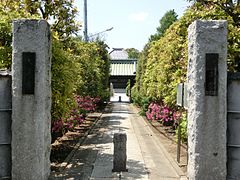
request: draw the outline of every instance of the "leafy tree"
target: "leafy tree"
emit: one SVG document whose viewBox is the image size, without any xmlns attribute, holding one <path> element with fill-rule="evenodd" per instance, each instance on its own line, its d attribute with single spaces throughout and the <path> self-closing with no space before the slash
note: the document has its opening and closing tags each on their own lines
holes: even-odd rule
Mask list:
<svg viewBox="0 0 240 180">
<path fill-rule="evenodd" d="M 55 1 L 49 0 L 21 0 L 17 1 L 13 0 L 1 0 L 0 7 L 0 64 L 0 68 L 11 68 L 11 57 L 12 49 L 11 45 L 12 39 L 12 32 L 11 34 L 12 26 L 12 22 L 14 19 L 25 18 L 29 18 L 36 19 L 42 18 L 48 20 L 49 22 L 53 22 L 51 28 L 58 40 L 65 41 L 72 34 L 77 32 L 80 28 L 80 24 L 75 20 L 77 13 L 77 9 L 73 5 L 74 0 L 53 0 Z"/>
<path fill-rule="evenodd" d="M 143 50 L 140 54 L 137 65 L 136 79 L 136 83 L 137 89 L 141 91 L 142 89 L 143 91 L 142 86 L 143 75 L 145 72 L 146 68 L 146 64 L 148 55 L 148 51 L 150 47 L 150 46 L 149 42 L 148 44 L 146 44 Z"/>
<path fill-rule="evenodd" d="M 132 89 L 132 98 L 135 104 L 141 105 L 145 103 L 142 103 L 142 99 L 144 99 L 143 95 L 147 94 L 146 93 L 144 88 L 143 87 L 143 77 L 145 73 L 147 60 L 149 48 L 150 48 L 150 43 L 147 43 L 144 48 L 142 52 L 140 54 L 138 60 L 137 67 L 136 78 L 136 82 L 133 88 Z M 147 100 L 147 104 L 148 106 L 148 102 Z"/>
<path fill-rule="evenodd" d="M 168 11 L 164 14 L 164 15 L 160 20 L 160 22 L 159 20 L 160 25 L 161 26 L 157 27 L 157 31 L 153 36 L 152 34 L 149 40 L 151 43 L 151 41 L 155 41 L 161 38 L 164 34 L 167 29 L 177 20 L 177 16 L 178 16 L 175 12 L 174 10 L 170 10 Z"/>
<path fill-rule="evenodd" d="M 79 65 L 77 74 L 78 78 L 78 83 L 76 91 L 78 95 L 95 97 L 98 96 L 102 98 L 100 99 L 106 100 L 109 96 L 109 85 L 108 81 L 110 72 L 110 63 L 109 56 L 107 50 L 107 46 L 103 41 L 85 43 L 79 40 L 79 38 L 71 38 L 67 45 L 67 46 L 74 55 L 74 57 L 78 65 Z"/>
<path fill-rule="evenodd" d="M 220 6 L 213 4 L 207 4 L 197 3 L 187 10 L 181 18 L 170 26 L 165 32 L 163 37 L 156 41 L 149 43 L 149 48 L 146 53 L 144 61 L 144 68 L 140 67 L 140 70 L 137 70 L 136 83 L 134 90 L 137 98 L 143 99 L 146 97 L 156 101 L 162 101 L 169 106 L 175 106 L 176 96 L 176 85 L 186 79 L 188 55 L 188 50 L 187 41 L 188 37 L 187 28 L 194 20 L 201 19 L 209 20 L 212 19 L 216 20 L 220 19 L 224 19 L 228 20 L 228 71 L 239 71 L 240 65 L 239 61 L 240 53 L 240 38 L 239 29 L 232 17 L 223 10 Z"/>
<path fill-rule="evenodd" d="M 12 51 L 12 45 L 11 47 L 12 39 L 12 22 L 14 19 L 23 18 L 38 18 L 38 16 L 37 15 L 33 16 L 27 12 L 23 11 L 25 10 L 21 8 L 20 5 L 17 5 L 17 2 L 8 0 L 1 0 L 0 7 L 0 67 L 1 69 L 4 68 L 10 69 L 11 65 Z"/>
<path fill-rule="evenodd" d="M 233 21 L 236 26 L 240 27 L 240 0 L 187 0 L 187 1 L 196 3 L 200 3 L 204 5 L 209 5 L 213 6 L 214 5 L 218 6 L 222 10 L 228 15 L 232 18 Z"/>
<path fill-rule="evenodd" d="M 57 38 L 53 38 L 52 53 L 52 68 L 51 72 L 52 76 L 52 121 L 60 120 L 66 116 L 74 106 L 76 106 L 74 99 L 74 94 L 76 91 L 78 84 L 78 76 L 79 64 L 76 60 L 75 56 L 72 53 L 70 49 L 68 49 L 64 48 L 64 44 L 56 39 Z"/>
<path fill-rule="evenodd" d="M 131 59 L 138 59 L 139 57 L 140 52 L 136 49 L 134 48 L 127 48 L 126 50 L 128 54 L 128 58 Z"/>
<path fill-rule="evenodd" d="M 88 95 L 92 97 L 100 97 L 103 102 L 109 98 L 108 80 L 109 78 L 109 60 L 108 53 L 106 49 L 106 44 L 103 42 L 96 42 L 86 43 L 81 40 L 81 37 L 70 37 L 67 42 L 62 42 L 54 38 L 53 45 L 52 70 L 52 98 L 53 102 L 52 109 L 52 117 L 53 121 L 59 120 L 67 116 L 71 110 L 75 108 L 76 104 L 74 99 L 74 95 L 77 94 L 84 97 Z"/>
<path fill-rule="evenodd" d="M 31 13 L 41 12 L 40 14 L 43 19 L 49 20 L 53 19 L 52 30 L 56 32 L 57 32 L 61 39 L 62 37 L 63 39 L 68 37 L 72 34 L 76 34 L 80 29 L 78 29 L 82 26 L 80 24 L 77 20 L 76 22 L 76 17 L 78 12 L 76 7 L 74 7 L 73 2 L 74 4 L 74 0 L 53 0 L 55 1 L 49 0 L 44 0 L 46 1 L 38 0 L 25 0 L 26 5 L 26 9 Z"/>
<path fill-rule="evenodd" d="M 104 100 L 107 100 L 109 98 L 109 94 L 105 94 L 108 93 L 109 91 L 109 85 L 110 69 L 110 58 L 109 54 L 107 50 L 107 48 L 109 48 L 105 43 L 104 41 L 98 40 L 97 39 L 96 43 L 99 48 L 98 51 L 99 56 L 100 56 L 102 61 L 101 65 L 100 69 L 101 68 L 102 77 L 101 78 L 101 83 L 103 86 L 103 91 L 106 91 L 104 92 L 103 92 L 105 95 L 106 96 L 101 98 Z"/>
<path fill-rule="evenodd" d="M 106 49 L 107 45 L 103 42 L 83 43 L 80 37 L 76 37 L 70 36 L 80 27 L 76 25 L 74 20 L 76 11 L 73 6 L 73 0 L 47 0 L 43 1 L 37 0 L 21 0 L 17 1 L 9 0 L 1 0 L 0 7 L 0 68 L 10 68 L 11 64 L 12 46 L 11 48 L 12 38 L 12 20 L 22 18 L 34 18 L 36 19 L 43 18 L 53 23 L 52 28 L 52 106 L 52 121 L 60 121 L 60 122 L 68 116 L 72 109 L 76 108 L 76 102 L 73 97 L 77 93 L 82 96 L 88 95 L 101 97 L 104 100 L 109 97 L 108 93 L 109 61 L 108 53 Z"/>
<path fill-rule="evenodd" d="M 76 7 L 74 7 L 73 2 L 74 4 L 74 0 L 23 0 L 14 1 L 16 0 L 1 0 L 1 7 L 3 11 L 8 12 L 12 12 L 19 13 L 19 10 L 21 10 L 21 17 L 25 17 L 23 13 L 31 14 L 29 15 L 34 16 L 36 15 L 41 18 L 47 20 L 52 25 L 51 27 L 53 31 L 57 32 L 59 36 L 61 39 L 65 39 L 71 35 L 72 34 L 77 33 L 77 32 L 81 26 L 79 22 L 75 20 L 78 12 Z"/>
<path fill-rule="evenodd" d="M 197 0 L 199 1 L 191 0 L 187 0 L 194 2 L 196 8 L 200 7 L 204 7 L 211 10 L 213 9 L 217 10 L 223 14 L 224 12 L 225 16 L 223 19 L 225 19 L 229 21 L 227 22 L 231 24 L 228 27 L 229 32 L 228 45 L 228 54 L 229 56 L 228 61 L 228 65 L 229 71 L 236 71 L 240 72 L 240 56 L 239 47 L 240 42 L 239 38 L 240 24 L 240 0 Z M 221 17 L 221 16 L 222 15 L 218 16 Z"/>
</svg>

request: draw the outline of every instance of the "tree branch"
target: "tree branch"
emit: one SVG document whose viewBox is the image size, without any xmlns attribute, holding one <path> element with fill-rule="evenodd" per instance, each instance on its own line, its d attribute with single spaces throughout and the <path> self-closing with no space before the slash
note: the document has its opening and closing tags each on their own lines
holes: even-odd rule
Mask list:
<svg viewBox="0 0 240 180">
<path fill-rule="evenodd" d="M 42 18 L 45 19 L 46 19 L 46 14 L 40 4 L 39 3 L 39 8 L 42 15 Z"/>
<path fill-rule="evenodd" d="M 232 17 L 233 20 L 235 25 L 239 27 L 240 27 L 240 13 L 236 12 L 235 14 L 234 10 L 236 7 L 237 9 L 237 5 L 235 7 L 233 2 L 232 0 L 228 0 L 226 3 L 217 1 L 215 2 L 213 2 L 210 0 L 207 2 L 212 3 L 220 7 L 221 9 L 225 11 L 225 13 Z M 238 2 L 239 3 L 240 0 L 238 0 L 237 4 Z"/>
</svg>

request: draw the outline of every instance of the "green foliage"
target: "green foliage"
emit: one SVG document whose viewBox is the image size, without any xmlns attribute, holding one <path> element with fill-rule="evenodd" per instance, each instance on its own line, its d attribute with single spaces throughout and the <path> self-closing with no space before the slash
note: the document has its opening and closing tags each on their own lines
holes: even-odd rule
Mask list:
<svg viewBox="0 0 240 180">
<path fill-rule="evenodd" d="M 76 19 L 76 18 L 78 11 L 76 7 L 74 5 L 74 0 L 56 0 L 52 1 L 48 0 L 47 1 L 37 0 L 28 0 L 26 1 L 30 3 L 26 3 L 26 9 L 31 12 L 33 11 L 34 13 L 39 12 L 42 18 L 48 20 L 53 19 L 53 23 L 51 27 L 53 31 L 58 33 L 60 39 L 62 40 L 66 40 L 70 35 L 75 34 L 80 30 L 81 25 Z"/>
<path fill-rule="evenodd" d="M 187 132 L 187 115 L 186 113 L 182 113 L 182 117 L 180 122 L 181 134 L 181 140 L 183 143 L 187 143 L 187 135 L 188 137 Z M 176 130 L 176 137 L 178 137 L 178 133 L 179 125 Z"/>
<path fill-rule="evenodd" d="M 19 1 L 11 0 L 2 0 L 3 8 L 4 6 L 4 11 L 8 10 L 11 12 L 15 12 L 19 13 L 19 10 L 22 11 L 20 15 L 22 17 L 26 16 L 23 14 L 28 14 L 32 16 L 37 16 L 42 18 L 43 19 L 47 20 L 52 23 L 52 31 L 57 32 L 59 37 L 61 40 L 65 40 L 67 38 L 72 34 L 77 32 L 81 26 L 79 22 L 75 20 L 78 12 L 76 7 L 74 7 L 74 0 L 44 0 L 46 1 L 38 0 L 17 0 Z"/>
<path fill-rule="evenodd" d="M 136 86 L 135 85 L 132 89 L 131 94 L 133 102 L 133 103 L 141 108 L 140 115 L 145 116 L 145 114 L 148 109 L 148 107 L 152 100 L 150 97 L 146 97 L 146 96 L 144 97 L 140 95 L 142 94 L 139 94 Z"/>
<path fill-rule="evenodd" d="M 152 99 L 149 97 L 142 97 L 140 102 L 141 112 L 140 110 L 140 115 L 143 115 L 141 116 L 145 115 L 145 114 L 148 109 L 149 104 L 150 104 Z"/>
<path fill-rule="evenodd" d="M 142 107 L 141 114 L 147 111 L 146 105 L 153 101 L 163 101 L 163 103 L 169 107 L 174 108 L 176 101 L 176 87 L 178 83 L 186 81 L 187 66 L 188 58 L 188 48 L 187 43 L 188 37 L 187 28 L 194 20 L 201 19 L 212 19 L 216 20 L 221 19 L 226 19 L 228 22 L 228 70 L 233 72 L 240 71 L 240 29 L 236 22 L 236 20 L 218 5 L 212 4 L 207 4 L 197 3 L 186 11 L 183 16 L 169 27 L 161 38 L 155 41 L 148 43 L 141 54 L 139 59 L 136 77 L 136 83 L 132 90 L 132 92 L 134 102 Z M 181 136 L 182 142 L 187 142 L 187 117 L 186 113 L 183 113 L 180 125 L 181 129 Z M 237 10 L 236 5 L 234 10 Z M 178 133 L 178 128 L 175 132 Z"/>
<path fill-rule="evenodd" d="M 71 109 L 73 109 L 76 104 L 74 98 L 74 94 L 76 91 L 77 87 L 78 77 L 76 74 L 78 74 L 78 69 L 79 65 L 76 61 L 76 60 L 69 50 L 65 50 L 64 47 L 63 43 L 60 42 L 55 39 L 53 40 L 52 55 L 53 53 L 52 60 L 52 117 L 53 121 L 61 119 L 69 113 Z"/>
<path fill-rule="evenodd" d="M 70 46 L 72 51 L 75 55 L 74 57 L 79 65 L 78 72 L 78 85 L 76 90 L 77 94 L 81 95 L 82 96 L 89 96 L 94 97 L 98 96 L 105 100 L 109 99 L 110 94 L 109 93 L 108 80 L 110 72 L 109 71 L 110 66 L 110 62 L 108 54 L 106 49 L 106 45 L 102 42 L 96 42 L 86 43 L 76 40 L 78 39 L 73 39 Z"/>
<path fill-rule="evenodd" d="M 130 92 L 129 92 L 131 88 L 131 81 L 132 80 L 128 79 L 126 89 L 126 95 L 129 96 L 130 96 Z"/>
<path fill-rule="evenodd" d="M 137 64 L 136 81 L 135 86 L 134 84 L 133 94 L 134 94 L 136 94 L 136 99 L 139 94 L 145 94 L 144 90 L 142 84 L 143 86 L 143 76 L 145 72 L 146 68 L 146 64 L 147 60 L 149 47 L 150 47 L 148 43 L 147 46 L 146 44 L 143 50 L 140 54 Z M 134 99 L 134 95 L 133 96 Z M 134 93 L 135 92 L 137 93 Z"/>
<path fill-rule="evenodd" d="M 131 89 L 131 94 L 133 102 L 135 105 L 140 106 L 141 98 L 140 94 L 138 92 L 137 86 L 136 85 L 132 87 L 134 88 Z"/>
<path fill-rule="evenodd" d="M 100 97 L 101 101 L 105 101 L 109 99 L 109 89 L 108 85 L 109 71 L 109 57 L 104 42 L 97 42 L 87 43 L 83 42 L 78 38 L 72 38 L 63 44 L 58 41 L 54 41 L 53 52 L 53 58 L 52 67 L 53 81 L 52 85 L 53 91 L 53 107 L 52 112 L 54 121 L 66 115 L 72 109 L 76 106 L 74 99 L 74 93 L 84 97 L 87 96 L 96 97 Z"/>
<path fill-rule="evenodd" d="M 95 43 L 97 44 L 98 48 L 98 56 L 100 56 L 102 62 L 100 67 L 101 77 L 102 90 L 103 90 L 101 98 L 101 100 L 105 100 L 103 101 L 109 100 L 110 96 L 109 91 L 109 85 L 110 67 L 110 57 L 108 53 L 107 48 L 109 48 L 105 43 L 105 42 L 101 40 L 97 40 Z"/>
<path fill-rule="evenodd" d="M 9 0 L 2 0 L 0 6 L 0 68 L 10 68 L 11 66 L 12 49 L 11 45 L 12 41 L 12 20 L 22 18 L 35 18 L 39 19 L 41 17 L 52 22 L 52 37 L 53 41 L 52 48 L 52 121 L 62 122 L 62 119 L 66 119 L 72 109 L 74 109 L 77 105 L 74 99 L 75 94 L 77 93 L 82 96 L 87 96 L 100 97 L 103 102 L 109 99 L 109 94 L 108 83 L 110 63 L 106 45 L 103 41 L 99 41 L 90 43 L 83 43 L 80 38 L 73 38 L 71 35 L 77 31 L 79 27 L 76 23 L 75 19 L 77 10 L 73 6 L 73 0 L 40 1 L 24 0 L 17 1 Z"/>
<path fill-rule="evenodd" d="M 12 38 L 11 31 L 11 26 L 9 22 L 10 21 L 12 21 L 9 18 L 3 15 L 1 16 L 0 17 L 0 51 L 0 68 L 10 68 L 11 64 L 11 54 L 12 50 L 11 45 Z"/>
<path fill-rule="evenodd" d="M 232 23 L 236 26 L 240 27 L 240 0 L 188 0 L 186 1 L 193 2 L 196 4 L 201 4 L 205 6 L 215 6 L 223 11 L 227 16 L 231 17 L 232 21 Z"/>
<path fill-rule="evenodd" d="M 150 42 L 155 41 L 161 38 L 164 34 L 167 29 L 177 20 L 177 16 L 178 16 L 175 12 L 174 10 L 171 10 L 167 11 L 164 15 L 160 20 L 160 22 L 159 20 L 160 25 L 161 26 L 157 27 L 157 31 L 156 34 L 152 35 L 151 35 L 149 40 Z"/>
<path fill-rule="evenodd" d="M 228 37 L 228 67 L 229 71 L 238 71 L 240 64 L 240 30 L 233 20 L 232 17 L 227 14 L 218 6 L 197 3 L 192 7 L 186 11 L 184 15 L 167 29 L 163 37 L 159 40 L 148 43 L 148 49 L 141 54 L 136 77 L 135 94 L 137 94 L 136 99 L 139 97 L 148 97 L 154 100 L 163 100 L 164 104 L 170 107 L 175 106 L 176 100 L 176 88 L 177 84 L 186 80 L 188 55 L 187 36 L 187 28 L 195 19 L 227 19 L 229 32 Z"/>
<path fill-rule="evenodd" d="M 49 21 L 49 22 L 53 22 L 51 27 L 53 32 L 57 34 L 59 40 L 64 41 L 72 34 L 77 32 L 81 26 L 79 22 L 75 20 L 77 13 L 77 9 L 73 5 L 73 0 L 56 0 L 52 1 L 30 0 L 21 0 L 17 1 L 13 0 L 1 0 L 0 7 L 0 68 L 10 68 L 11 66 L 12 49 L 11 45 L 12 39 L 12 32 L 11 34 L 12 26 L 12 22 L 14 19 L 25 18 L 37 19 L 42 18 Z"/>
<path fill-rule="evenodd" d="M 140 52 L 136 49 L 134 48 L 126 48 L 128 49 L 124 49 L 126 50 L 128 54 L 128 58 L 131 59 L 138 59 L 139 57 Z"/>
<path fill-rule="evenodd" d="M 36 15 L 32 15 L 26 12 L 22 9 L 17 6 L 15 1 L 8 1 L 2 0 L 0 4 L 0 69 L 10 69 L 11 65 L 12 51 L 12 45 L 11 47 L 12 39 L 12 22 L 14 19 L 23 18 L 35 18 L 39 17 Z M 13 9 L 17 9 L 17 13 L 16 11 L 13 11 Z"/>
</svg>

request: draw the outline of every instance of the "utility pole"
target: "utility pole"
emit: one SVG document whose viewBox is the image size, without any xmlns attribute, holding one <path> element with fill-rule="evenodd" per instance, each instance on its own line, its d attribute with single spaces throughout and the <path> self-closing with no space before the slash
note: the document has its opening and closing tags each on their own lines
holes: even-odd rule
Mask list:
<svg viewBox="0 0 240 180">
<path fill-rule="evenodd" d="M 84 0 L 84 38 L 85 42 L 88 42 L 88 35 L 87 20 L 87 0 Z"/>
</svg>

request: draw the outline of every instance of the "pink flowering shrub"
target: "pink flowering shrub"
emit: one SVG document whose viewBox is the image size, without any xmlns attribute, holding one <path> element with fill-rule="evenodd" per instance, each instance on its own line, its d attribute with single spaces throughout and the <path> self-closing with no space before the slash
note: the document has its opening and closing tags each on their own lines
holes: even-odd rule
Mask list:
<svg viewBox="0 0 240 180">
<path fill-rule="evenodd" d="M 86 115 L 82 113 L 81 114 L 81 110 L 75 109 L 73 109 L 69 115 L 69 116 L 64 123 L 65 127 L 65 129 L 69 130 L 73 130 L 75 126 L 76 127 L 78 125 L 83 123 L 85 119 Z"/>
<path fill-rule="evenodd" d="M 52 132 L 61 132 L 63 128 L 64 124 L 63 126 L 63 120 L 62 119 L 60 120 L 54 121 L 52 125 Z"/>
<path fill-rule="evenodd" d="M 165 125 L 172 125 L 178 122 L 181 117 L 181 113 L 177 112 L 170 108 L 165 105 L 161 105 L 155 102 L 152 102 L 148 107 L 148 111 L 146 112 L 146 116 L 148 120 L 157 120 L 161 122 Z"/>
<path fill-rule="evenodd" d="M 67 114 L 65 119 L 61 119 L 53 122 L 52 127 L 52 132 L 54 133 L 65 132 L 69 130 L 72 130 L 77 126 L 83 123 L 86 117 L 87 113 L 92 112 L 96 110 L 97 104 L 100 100 L 100 98 L 93 98 L 89 96 L 83 97 L 79 96 L 75 96 L 76 106 L 77 104 L 76 108 L 73 109 Z"/>
<path fill-rule="evenodd" d="M 152 102 L 148 107 L 148 111 L 146 112 L 146 116 L 148 120 L 160 120 L 161 118 L 161 106 L 159 104 Z"/>
<path fill-rule="evenodd" d="M 92 112 L 96 110 L 97 103 L 101 100 L 100 99 L 99 97 L 93 98 L 89 96 L 84 97 L 78 96 L 75 97 L 79 108 L 87 112 Z"/>
</svg>

